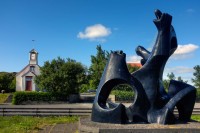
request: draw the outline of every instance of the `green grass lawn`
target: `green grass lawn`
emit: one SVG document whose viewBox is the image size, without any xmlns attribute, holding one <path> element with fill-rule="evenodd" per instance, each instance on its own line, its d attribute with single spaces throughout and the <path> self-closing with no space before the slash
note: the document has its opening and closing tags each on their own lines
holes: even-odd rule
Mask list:
<svg viewBox="0 0 200 133">
<path fill-rule="evenodd" d="M 191 119 L 196 121 L 200 122 L 200 115 L 192 115 Z"/>
<path fill-rule="evenodd" d="M 4 102 L 8 97 L 10 94 L 9 93 L 1 94 L 0 92 L 0 103 L 4 103 Z"/>
<path fill-rule="evenodd" d="M 43 127 L 47 125 L 51 125 L 63 123 L 71 123 L 76 122 L 78 121 L 78 117 L 74 116 L 70 117 L 71 116 L 53 117 L 41 117 L 23 116 L 14 116 L 6 117 L 0 116 L 0 133 L 29 133 L 36 132 Z"/>
<path fill-rule="evenodd" d="M 71 116 L 53 117 L 41 117 L 23 116 L 12 116 L 8 117 L 4 116 L 0 116 L 0 133 L 33 133 L 38 131 L 38 130 L 42 129 L 42 127 L 49 125 L 59 124 L 64 123 L 72 123 L 77 122 L 79 117 L 75 116 Z M 192 115 L 192 119 L 200 122 L 200 115 Z"/>
</svg>

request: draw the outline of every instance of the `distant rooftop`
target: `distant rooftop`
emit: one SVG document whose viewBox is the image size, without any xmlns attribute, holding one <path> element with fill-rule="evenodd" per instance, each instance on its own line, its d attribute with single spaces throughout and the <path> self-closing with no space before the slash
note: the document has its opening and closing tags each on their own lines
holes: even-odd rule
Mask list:
<svg viewBox="0 0 200 133">
<path fill-rule="evenodd" d="M 142 64 L 140 63 L 136 63 L 128 62 L 127 64 L 132 66 L 133 67 L 137 67 L 141 68 L 142 66 Z"/>
</svg>

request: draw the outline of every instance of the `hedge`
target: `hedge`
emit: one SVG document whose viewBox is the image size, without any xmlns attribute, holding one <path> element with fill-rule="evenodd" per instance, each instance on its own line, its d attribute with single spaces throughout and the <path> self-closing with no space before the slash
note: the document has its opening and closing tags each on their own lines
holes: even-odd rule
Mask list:
<svg viewBox="0 0 200 133">
<path fill-rule="evenodd" d="M 118 90 L 114 90 L 110 92 L 112 93 L 111 94 L 115 95 L 116 102 L 117 101 L 129 101 L 130 102 L 134 100 L 134 92 L 132 91 L 126 91 Z M 196 98 L 196 102 L 200 102 L 200 89 L 197 89 Z"/>
<path fill-rule="evenodd" d="M 197 89 L 196 98 L 196 102 L 200 102 L 200 89 Z"/>
<path fill-rule="evenodd" d="M 118 101 L 133 101 L 134 99 L 134 92 L 132 91 L 126 91 L 118 90 L 115 90 L 111 91 L 111 94 L 115 95 L 115 100 Z"/>
<path fill-rule="evenodd" d="M 32 101 L 41 102 L 41 101 L 45 102 L 56 101 L 67 101 L 68 99 L 68 95 L 61 93 L 56 93 L 40 92 L 15 92 L 13 96 L 12 103 L 13 104 L 18 105 L 24 103 L 22 102 Z"/>
</svg>

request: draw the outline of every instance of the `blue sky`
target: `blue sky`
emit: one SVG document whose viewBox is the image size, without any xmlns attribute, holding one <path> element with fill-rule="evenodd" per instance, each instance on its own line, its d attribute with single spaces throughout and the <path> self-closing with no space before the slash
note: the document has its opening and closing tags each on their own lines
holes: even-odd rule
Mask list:
<svg viewBox="0 0 200 133">
<path fill-rule="evenodd" d="M 157 30 L 152 21 L 155 19 L 154 12 L 155 9 L 159 9 L 172 15 L 173 19 L 172 23 L 175 29 L 177 35 L 179 47 L 175 54 L 170 58 L 166 66 L 164 77 L 170 72 L 174 72 L 176 76 L 182 76 L 186 81 L 192 79 L 193 67 L 200 64 L 200 59 L 200 0 L 194 0 L 177 1 L 167 0 L 98 0 L 0 0 L 0 71 L 15 72 L 19 71 L 28 64 L 28 52 L 34 47 L 39 53 L 39 65 L 43 66 L 44 62 L 58 57 L 59 56 L 63 58 L 71 58 L 82 63 L 87 66 L 90 66 L 90 56 L 96 54 L 96 46 L 101 43 L 103 50 L 123 50 L 127 55 L 127 62 L 137 62 L 138 58 L 135 53 L 135 49 L 139 44 L 146 48 L 151 49 L 155 41 Z M 33 44 L 32 40 L 36 40 Z"/>
</svg>

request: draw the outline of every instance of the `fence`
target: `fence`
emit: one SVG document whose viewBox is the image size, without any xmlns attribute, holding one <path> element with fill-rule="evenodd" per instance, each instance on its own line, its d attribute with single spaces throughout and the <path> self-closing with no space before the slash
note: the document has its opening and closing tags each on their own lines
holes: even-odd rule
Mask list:
<svg viewBox="0 0 200 133">
<path fill-rule="evenodd" d="M 12 116 L 16 115 L 29 116 L 73 116 L 71 115 L 83 116 L 87 115 L 87 116 L 91 114 L 91 108 L 9 108 L 5 107 L 0 109 L 0 116 Z"/>
<path fill-rule="evenodd" d="M 36 107 L 30 108 L 18 108 L 2 107 L 4 108 L 0 108 L 0 116 L 12 116 L 16 115 L 29 116 L 70 116 L 74 115 L 79 116 L 87 116 L 91 115 L 92 109 L 90 108 L 34 108 Z M 194 108 L 193 113 L 193 115 L 200 115 L 200 108 Z M 178 114 L 178 112 L 176 108 L 174 111 L 175 114 Z"/>
</svg>

